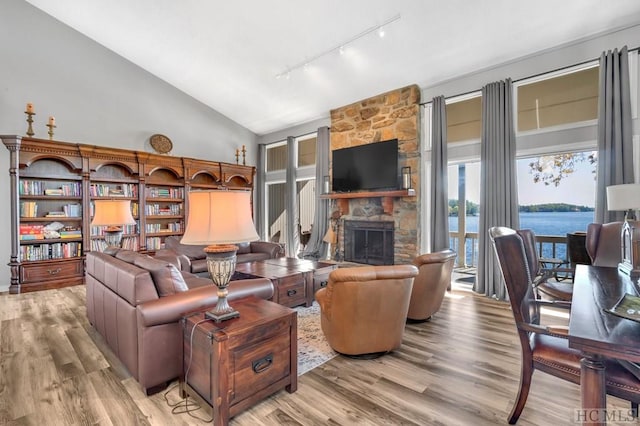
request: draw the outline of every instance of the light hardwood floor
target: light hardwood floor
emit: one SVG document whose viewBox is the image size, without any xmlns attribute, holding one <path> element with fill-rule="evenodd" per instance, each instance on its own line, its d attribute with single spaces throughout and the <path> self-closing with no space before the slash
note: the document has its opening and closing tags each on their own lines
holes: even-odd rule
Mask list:
<svg viewBox="0 0 640 426">
<path fill-rule="evenodd" d="M 300 377 L 298 391 L 292 394 L 282 391 L 232 419 L 231 425 L 487 425 L 504 424 L 517 390 L 519 377 L 520 352 L 508 304 L 485 298 L 455 286 L 451 297 L 446 298 L 442 310 L 428 323 L 407 325 L 404 342 L 400 350 L 374 360 L 355 360 L 339 356 Z M 186 414 L 173 414 L 167 401 L 173 404 L 180 402 L 175 388 L 148 398 L 118 361 L 109 352 L 87 322 L 84 305 L 85 291 L 83 286 L 16 295 L 0 295 L 0 425 L 188 425 L 206 423 Z M 574 409 L 579 407 L 579 387 L 536 371 L 527 404 L 518 425 L 574 425 Z M 608 397 L 609 408 L 627 411 L 628 402 Z M 207 414 L 199 410 L 191 413 L 205 419 Z M 557 324 L 567 320 L 547 317 Z M 174 410 L 183 411 L 180 404 Z"/>
</svg>

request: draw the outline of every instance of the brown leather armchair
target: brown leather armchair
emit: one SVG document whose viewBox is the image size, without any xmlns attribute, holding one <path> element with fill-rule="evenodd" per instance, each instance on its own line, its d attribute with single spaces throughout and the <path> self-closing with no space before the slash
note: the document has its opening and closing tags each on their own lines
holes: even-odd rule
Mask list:
<svg viewBox="0 0 640 426">
<path fill-rule="evenodd" d="M 399 348 L 402 342 L 413 282 L 419 271 L 414 265 L 387 265 L 385 266 L 368 266 L 336 269 L 330 273 L 327 286 L 317 291 L 315 295 L 321 309 L 321 326 L 329 344 L 335 351 L 345 355 L 374 357 Z"/>
<path fill-rule="evenodd" d="M 420 255 L 414 259 L 413 263 L 419 270 L 419 274 L 414 280 L 407 318 L 413 321 L 426 321 L 430 319 L 433 314 L 437 312 L 440 308 L 446 292 L 450 287 L 452 271 L 457 254 L 452 250 L 449 249 L 436 252 L 424 254 Z"/>
<path fill-rule="evenodd" d="M 585 241 L 587 252 L 594 266 L 602 266 L 617 267 L 622 260 L 621 235 L 623 222 L 611 222 L 606 224 L 593 223 L 589 224 L 587 228 L 586 241 Z"/>
<path fill-rule="evenodd" d="M 521 347 L 521 368 L 520 387 L 508 420 L 511 425 L 516 423 L 526 403 L 531 384 L 532 374 L 537 370 L 574 383 L 579 385 L 581 370 L 580 361 L 583 355 L 580 351 L 568 347 L 567 328 L 540 324 L 540 308 L 544 305 L 569 308 L 570 302 L 535 300 L 531 274 L 529 269 L 522 238 L 514 230 L 503 227 L 491 227 L 489 233 L 497 256 L 504 281 L 507 289 Z M 640 383 L 637 378 L 613 359 L 605 359 L 606 389 L 609 394 L 632 402 L 632 409 L 637 410 L 640 399 Z"/>
</svg>

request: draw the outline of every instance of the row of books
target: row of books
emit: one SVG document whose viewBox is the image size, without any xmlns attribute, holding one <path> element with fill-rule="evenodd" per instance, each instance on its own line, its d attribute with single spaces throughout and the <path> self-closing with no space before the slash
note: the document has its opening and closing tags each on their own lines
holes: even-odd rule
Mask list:
<svg viewBox="0 0 640 426">
<path fill-rule="evenodd" d="M 25 201 L 20 203 L 20 216 L 23 217 L 30 217 L 32 218 L 37 217 L 38 207 L 38 206 L 37 202 L 31 201 Z"/>
<path fill-rule="evenodd" d="M 45 217 L 82 217 L 82 209 L 80 204 L 67 204 L 62 206 L 62 210 L 54 211 L 50 211 L 45 214 Z M 24 201 L 20 203 L 20 216 L 27 218 L 33 218 L 38 217 L 38 203 L 34 201 Z"/>
<path fill-rule="evenodd" d="M 45 244 L 20 246 L 20 261 L 32 261 L 77 257 L 82 256 L 82 246 L 80 242 L 69 242 L 67 243 L 59 243 Z"/>
<path fill-rule="evenodd" d="M 148 233 L 171 232 L 180 232 L 184 230 L 184 222 L 176 222 L 174 223 L 167 223 L 165 227 L 164 227 L 159 223 L 147 224 L 145 229 Z"/>
<path fill-rule="evenodd" d="M 21 241 L 38 240 L 44 239 L 44 225 L 38 224 L 19 224 L 19 238 Z"/>
<path fill-rule="evenodd" d="M 164 188 L 150 187 L 146 189 L 146 196 L 153 198 L 184 198 L 184 188 Z"/>
<path fill-rule="evenodd" d="M 134 237 L 124 237 L 121 242 L 121 248 L 130 250 L 134 251 L 138 251 L 139 247 L 138 238 Z M 97 240 L 91 240 L 91 251 L 98 251 L 103 252 L 108 246 L 104 240 L 99 239 Z"/>
<path fill-rule="evenodd" d="M 43 181 L 21 180 L 19 183 L 19 195 L 32 195 L 67 196 L 80 197 L 82 193 L 82 188 L 81 183 L 77 182 L 71 183 L 64 183 L 54 188 L 47 187 L 48 182 Z"/>
<path fill-rule="evenodd" d="M 138 197 L 138 184 L 122 184 L 118 185 L 108 184 L 90 184 L 90 196 L 95 197 L 110 197 L 117 196 L 134 198 Z"/>
<path fill-rule="evenodd" d="M 161 237 L 148 237 L 146 240 L 146 246 L 147 250 L 159 250 L 164 248 L 164 244 Z"/>
<path fill-rule="evenodd" d="M 178 204 L 163 205 L 157 204 L 147 204 L 145 207 L 145 215 L 182 215 L 183 207 L 182 203 Z"/>
</svg>

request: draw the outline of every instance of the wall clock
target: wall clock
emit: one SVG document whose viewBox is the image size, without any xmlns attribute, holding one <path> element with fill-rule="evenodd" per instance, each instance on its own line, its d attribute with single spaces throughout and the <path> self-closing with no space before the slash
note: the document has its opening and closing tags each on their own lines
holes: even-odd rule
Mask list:
<svg viewBox="0 0 640 426">
<path fill-rule="evenodd" d="M 157 152 L 161 154 L 165 154 L 169 153 L 172 149 L 172 143 L 170 139 L 166 136 L 161 134 L 155 134 L 150 137 L 150 143 L 153 149 Z"/>
</svg>

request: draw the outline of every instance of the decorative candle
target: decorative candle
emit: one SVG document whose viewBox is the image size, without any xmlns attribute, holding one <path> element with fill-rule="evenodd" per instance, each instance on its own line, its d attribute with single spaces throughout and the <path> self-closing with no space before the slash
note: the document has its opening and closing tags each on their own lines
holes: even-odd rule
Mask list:
<svg viewBox="0 0 640 426">
<path fill-rule="evenodd" d="M 55 124 L 55 117 L 53 116 L 49 116 L 48 124 L 51 126 L 54 126 Z"/>
<path fill-rule="evenodd" d="M 33 114 L 34 112 L 33 104 L 29 102 L 29 103 L 26 104 L 26 112 L 30 114 Z"/>
</svg>

